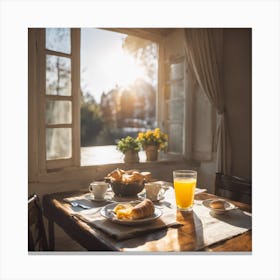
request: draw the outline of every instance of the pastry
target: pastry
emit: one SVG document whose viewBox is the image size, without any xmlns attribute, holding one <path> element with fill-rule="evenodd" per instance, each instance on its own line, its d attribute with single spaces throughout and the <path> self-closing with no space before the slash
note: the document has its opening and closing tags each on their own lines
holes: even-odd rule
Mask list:
<svg viewBox="0 0 280 280">
<path fill-rule="evenodd" d="M 118 182 L 124 184 L 137 184 L 142 185 L 143 182 L 145 178 L 145 175 L 141 174 L 139 171 L 135 170 L 124 171 L 124 170 L 117 168 L 117 169 L 108 174 L 105 178 L 111 182 Z"/>
<path fill-rule="evenodd" d="M 112 181 L 120 182 L 122 181 L 122 177 L 124 173 L 125 175 L 125 171 L 121 169 L 117 168 L 117 169 L 108 174 L 107 177 L 109 179 Z"/>
<path fill-rule="evenodd" d="M 153 215 L 154 213 L 155 208 L 153 202 L 149 199 L 145 199 L 140 203 L 133 207 L 130 214 L 133 220 L 134 219 L 139 219 L 149 217 Z"/>
<path fill-rule="evenodd" d="M 146 182 L 150 182 L 152 178 L 151 176 L 151 172 L 148 172 L 144 171 L 146 172 L 141 172 L 142 176 L 143 175 Z"/>
<path fill-rule="evenodd" d="M 131 204 L 118 204 L 113 210 L 113 212 L 117 215 L 115 216 L 119 219 L 131 219 L 130 214 L 133 207 Z"/>
<path fill-rule="evenodd" d="M 225 202 L 221 200 L 215 200 L 210 203 L 210 207 L 213 209 L 217 209 L 224 210 L 225 208 Z"/>
<path fill-rule="evenodd" d="M 133 207 L 131 204 L 118 204 L 113 210 L 113 211 L 118 219 L 128 219 L 133 220 L 145 218 L 149 217 L 153 215 L 155 210 L 154 205 L 152 201 L 148 199 L 146 199 Z"/>
</svg>

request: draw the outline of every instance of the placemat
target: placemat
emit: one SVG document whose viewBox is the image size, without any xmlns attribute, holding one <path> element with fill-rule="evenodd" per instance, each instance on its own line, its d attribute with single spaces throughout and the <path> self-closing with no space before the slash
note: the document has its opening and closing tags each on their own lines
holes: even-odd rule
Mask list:
<svg viewBox="0 0 280 280">
<path fill-rule="evenodd" d="M 165 228 L 170 227 L 180 226 L 181 225 L 176 219 L 176 209 L 172 208 L 163 204 L 160 206 L 156 206 L 163 212 L 162 216 L 157 219 L 151 223 L 147 224 L 129 226 L 131 225 L 123 225 L 115 223 L 101 216 L 100 211 L 96 212 L 95 208 L 87 210 L 80 211 L 79 213 L 75 213 L 72 215 L 86 222 L 94 227 L 99 229 L 106 233 L 116 240 L 122 240 L 127 239 L 138 236 L 142 234 Z"/>
<path fill-rule="evenodd" d="M 202 200 L 196 200 L 193 208 L 193 212 L 192 217 L 194 226 L 190 229 L 189 233 L 191 234 L 191 231 L 196 231 L 196 239 L 195 250 L 199 250 L 203 248 L 218 242 L 224 240 L 228 239 L 243 233 L 251 229 L 252 227 L 252 214 L 238 209 L 231 210 L 223 214 L 215 214 L 206 207 L 202 205 Z"/>
</svg>

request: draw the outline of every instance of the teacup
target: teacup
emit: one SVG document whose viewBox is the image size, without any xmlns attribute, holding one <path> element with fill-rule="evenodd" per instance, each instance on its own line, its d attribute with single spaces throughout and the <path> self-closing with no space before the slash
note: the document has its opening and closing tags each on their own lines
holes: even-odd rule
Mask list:
<svg viewBox="0 0 280 280">
<path fill-rule="evenodd" d="M 154 182 L 150 182 L 145 184 L 146 198 L 150 199 L 152 201 L 157 201 L 163 198 L 164 194 L 166 190 L 166 189 L 162 184 Z"/>
<path fill-rule="evenodd" d="M 104 199 L 106 193 L 109 185 L 108 183 L 101 181 L 95 181 L 89 184 L 89 190 L 93 195 L 95 199 Z"/>
</svg>

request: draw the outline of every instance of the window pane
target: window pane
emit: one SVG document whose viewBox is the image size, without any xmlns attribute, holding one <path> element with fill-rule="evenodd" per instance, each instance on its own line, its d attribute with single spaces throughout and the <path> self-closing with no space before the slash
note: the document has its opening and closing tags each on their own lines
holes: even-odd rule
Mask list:
<svg viewBox="0 0 280 280">
<path fill-rule="evenodd" d="M 70 96 L 71 94 L 71 60 L 68 58 L 50 55 L 46 55 L 46 93 L 47 95 L 51 95 Z"/>
<path fill-rule="evenodd" d="M 72 105 L 71 101 L 47 101 L 46 106 L 46 124 L 70 124 L 72 121 Z"/>
<path fill-rule="evenodd" d="M 177 82 L 171 83 L 170 88 L 170 97 L 171 99 L 178 98 L 184 98 L 184 86 L 183 81 L 179 81 Z"/>
<path fill-rule="evenodd" d="M 183 131 L 182 124 L 170 124 L 169 127 L 169 144 L 168 142 L 170 152 L 178 153 L 182 153 L 183 151 L 182 146 L 183 140 L 182 142 L 183 136 Z"/>
<path fill-rule="evenodd" d="M 96 146 L 115 145 L 119 139 L 128 136 L 137 137 L 139 132 L 155 128 L 156 124 L 156 105 L 158 78 L 158 47 L 156 43 L 134 36 L 121 33 L 104 30 L 89 28 L 81 28 L 81 95 L 81 147 Z"/>
<path fill-rule="evenodd" d="M 46 131 L 46 156 L 47 160 L 62 159 L 71 158 L 72 156 L 72 138 L 71 134 L 72 130 L 71 128 L 47 128 Z"/>
<path fill-rule="evenodd" d="M 47 28 L 46 31 L 46 49 L 47 49 L 59 52 L 70 54 L 71 50 L 71 33 L 69 28 Z"/>
<path fill-rule="evenodd" d="M 184 117 L 184 101 L 182 100 L 175 100 L 173 101 L 171 100 L 168 105 L 169 120 L 174 121 L 183 121 Z"/>
<path fill-rule="evenodd" d="M 170 79 L 173 80 L 179 79 L 183 78 L 183 64 L 181 61 L 180 63 L 172 64 L 170 67 Z"/>
</svg>

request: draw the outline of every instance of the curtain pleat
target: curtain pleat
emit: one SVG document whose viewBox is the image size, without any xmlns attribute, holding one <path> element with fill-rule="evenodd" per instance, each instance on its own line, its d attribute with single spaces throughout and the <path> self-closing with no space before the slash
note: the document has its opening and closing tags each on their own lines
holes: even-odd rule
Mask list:
<svg viewBox="0 0 280 280">
<path fill-rule="evenodd" d="M 217 29 L 195 28 L 193 29 L 185 29 L 185 48 L 187 60 L 194 75 L 199 85 L 208 98 L 209 100 L 216 110 L 217 114 L 216 144 L 217 152 L 216 171 L 229 174 L 231 170 L 231 150 L 229 134 L 227 128 L 224 101 L 224 93 L 222 90 L 222 77 L 221 68 L 219 63 L 221 61 L 222 51 L 221 43 L 222 29 Z"/>
</svg>

